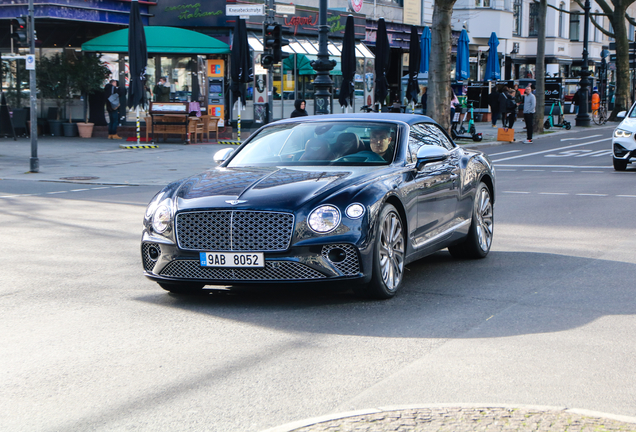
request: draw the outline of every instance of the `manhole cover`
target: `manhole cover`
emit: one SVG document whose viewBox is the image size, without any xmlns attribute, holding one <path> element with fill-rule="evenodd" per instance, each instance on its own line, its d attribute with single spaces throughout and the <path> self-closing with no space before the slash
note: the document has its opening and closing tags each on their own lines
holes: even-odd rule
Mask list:
<svg viewBox="0 0 636 432">
<path fill-rule="evenodd" d="M 99 177 L 91 176 L 76 176 L 72 177 L 64 177 L 60 179 L 62 180 L 92 180 L 99 179 Z"/>
</svg>

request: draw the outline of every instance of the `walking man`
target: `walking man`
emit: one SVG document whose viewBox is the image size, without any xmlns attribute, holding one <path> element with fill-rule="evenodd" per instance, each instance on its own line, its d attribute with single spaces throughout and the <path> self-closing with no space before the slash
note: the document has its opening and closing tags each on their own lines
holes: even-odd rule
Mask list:
<svg viewBox="0 0 636 432">
<path fill-rule="evenodd" d="M 528 85 L 525 90 L 523 109 L 524 119 L 526 124 L 527 140 L 524 142 L 531 144 L 532 142 L 534 124 L 533 124 L 536 107 L 536 96 L 532 93 L 532 89 L 530 85 Z"/>
<path fill-rule="evenodd" d="M 117 135 L 117 130 L 119 122 L 119 109 L 120 103 L 119 94 L 117 86 L 117 81 L 113 79 L 106 85 L 104 90 L 105 98 L 105 103 L 109 116 L 108 135 L 108 139 L 123 139 Z"/>
</svg>

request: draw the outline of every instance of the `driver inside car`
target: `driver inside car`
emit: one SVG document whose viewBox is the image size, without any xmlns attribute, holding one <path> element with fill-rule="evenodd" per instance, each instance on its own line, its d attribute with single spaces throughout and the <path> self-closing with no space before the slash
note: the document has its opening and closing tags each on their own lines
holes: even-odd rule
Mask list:
<svg viewBox="0 0 636 432">
<path fill-rule="evenodd" d="M 370 137 L 370 147 L 372 151 L 380 156 L 387 161 L 390 161 L 391 156 L 392 152 L 392 145 L 391 147 L 392 137 L 390 131 L 386 128 L 376 128 L 371 130 Z"/>
</svg>

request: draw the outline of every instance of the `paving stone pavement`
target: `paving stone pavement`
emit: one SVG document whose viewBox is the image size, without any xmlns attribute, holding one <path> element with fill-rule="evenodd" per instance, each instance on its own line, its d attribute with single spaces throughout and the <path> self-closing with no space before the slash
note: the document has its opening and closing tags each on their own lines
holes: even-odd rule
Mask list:
<svg viewBox="0 0 636 432">
<path fill-rule="evenodd" d="M 547 432 L 558 431 L 577 432 L 636 431 L 636 419 L 616 416 L 611 416 L 580 410 L 532 407 L 450 407 L 413 408 L 396 410 L 384 410 L 366 414 L 347 416 L 324 421 L 316 418 L 313 424 L 298 425 L 298 423 L 271 429 L 265 432 L 360 432 L 364 431 L 383 432 L 393 431 L 402 432 L 425 432 L 438 431 L 461 432 L 483 431 L 487 432 L 514 431 L 528 432 L 532 431 Z"/>
</svg>

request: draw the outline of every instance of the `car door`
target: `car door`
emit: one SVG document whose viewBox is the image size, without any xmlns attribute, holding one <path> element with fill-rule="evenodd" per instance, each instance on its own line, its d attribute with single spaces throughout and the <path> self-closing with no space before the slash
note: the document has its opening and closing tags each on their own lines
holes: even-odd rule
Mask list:
<svg viewBox="0 0 636 432">
<path fill-rule="evenodd" d="M 432 124 L 416 124 L 411 127 L 409 139 L 409 149 L 407 157 L 407 162 L 415 164 L 417 159 L 417 152 L 421 146 L 440 146 L 450 151 L 450 157 L 444 161 L 427 164 L 420 171 L 414 170 L 413 184 L 416 195 L 417 225 L 411 232 L 414 246 L 418 248 L 429 246 L 443 240 L 452 233 L 451 228 L 453 227 L 459 194 L 458 190 L 459 186 L 459 153 L 456 147 L 446 136 L 439 126 Z"/>
</svg>

